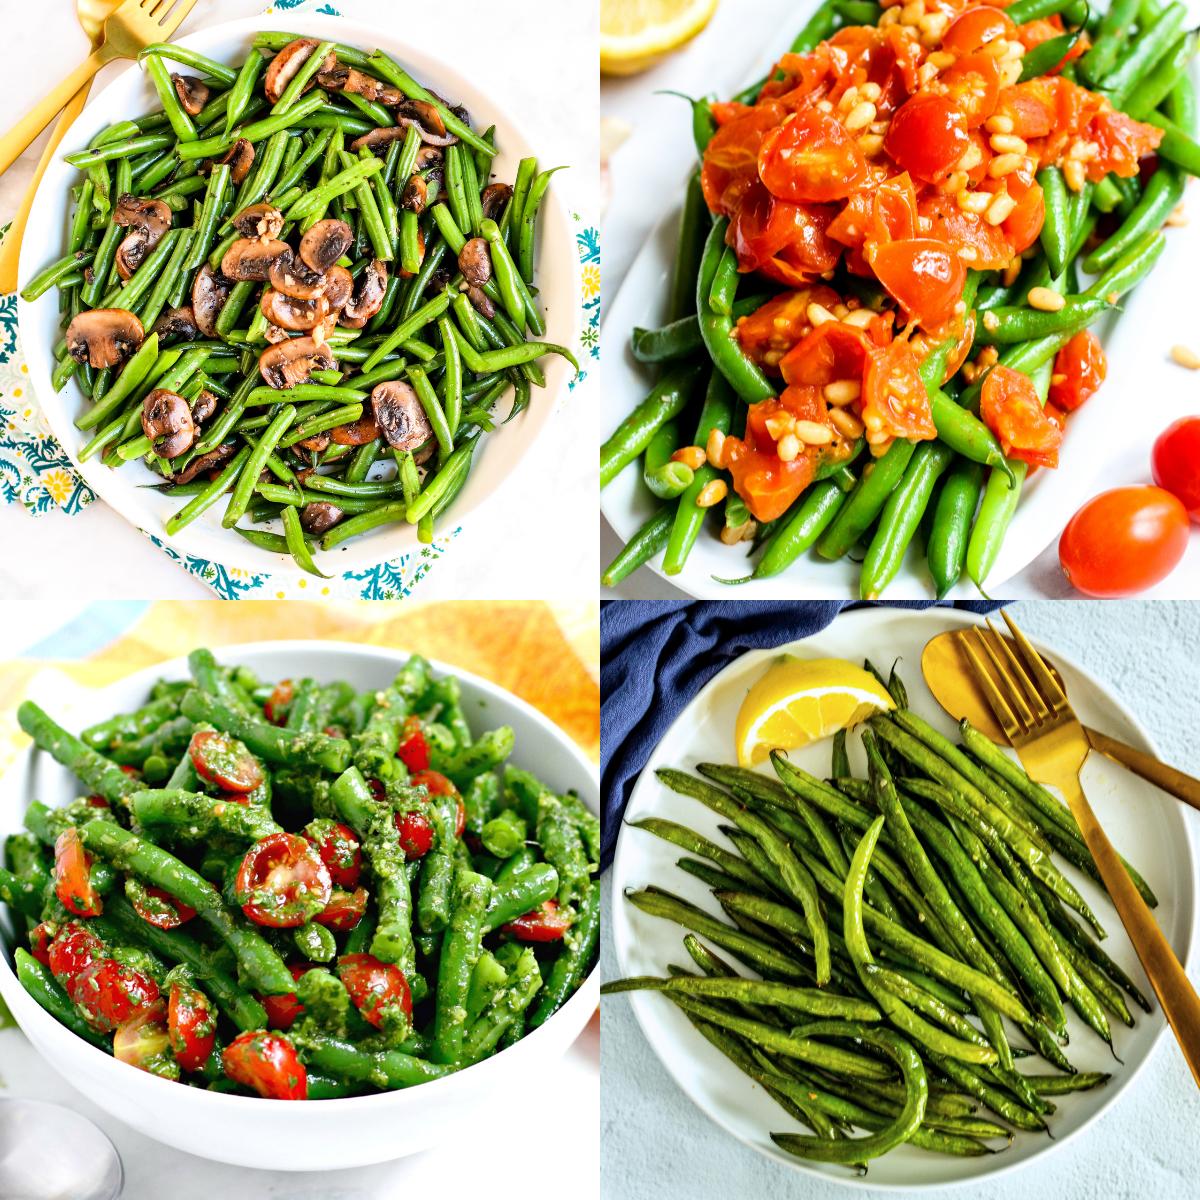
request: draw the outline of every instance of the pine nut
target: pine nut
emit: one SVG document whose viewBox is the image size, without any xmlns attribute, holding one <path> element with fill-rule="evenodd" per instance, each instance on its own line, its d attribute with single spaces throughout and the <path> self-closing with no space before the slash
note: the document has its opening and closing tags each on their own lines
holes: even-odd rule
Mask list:
<svg viewBox="0 0 1200 1200">
<path fill-rule="evenodd" d="M 869 101 L 864 100 L 857 103 L 844 119 L 843 124 L 848 131 L 855 131 L 865 127 L 875 120 L 876 114 L 876 106 Z"/>
<path fill-rule="evenodd" d="M 945 180 L 942 185 L 942 190 L 948 194 L 952 195 L 960 192 L 967 188 L 969 181 L 969 177 L 965 171 L 953 171 Z"/>
<path fill-rule="evenodd" d="M 839 433 L 848 440 L 854 440 L 863 435 L 864 427 L 861 421 L 851 413 L 844 409 L 834 408 L 829 413 L 830 420 Z"/>
<path fill-rule="evenodd" d="M 999 319 L 995 313 L 991 311 L 986 311 L 983 315 L 982 321 L 984 329 L 989 332 L 995 331 L 999 326 Z"/>
<path fill-rule="evenodd" d="M 713 428 L 710 432 L 707 440 L 705 452 L 708 463 L 719 469 L 725 468 L 725 435 L 720 429 Z"/>
<path fill-rule="evenodd" d="M 843 303 L 839 303 L 834 306 L 833 312 L 836 318 L 840 321 L 844 322 L 850 311 L 847 305 Z"/>
<path fill-rule="evenodd" d="M 864 329 L 870 326 L 876 314 L 872 310 L 863 308 L 855 310 L 849 313 L 845 319 L 845 323 L 858 328 Z"/>
<path fill-rule="evenodd" d="M 784 462 L 792 462 L 798 457 L 801 451 L 801 445 L 799 439 L 793 434 L 789 433 L 777 443 L 776 451 L 780 460 Z"/>
<path fill-rule="evenodd" d="M 861 393 L 861 386 L 858 381 L 851 379 L 834 380 L 823 388 L 823 395 L 827 403 L 837 408 L 843 407 L 858 399 Z"/>
<path fill-rule="evenodd" d="M 695 471 L 705 464 L 705 455 L 704 450 L 697 446 L 687 446 L 675 451 L 671 457 L 672 461 L 679 462 Z"/>
<path fill-rule="evenodd" d="M 1078 160 L 1067 160 L 1062 167 L 1064 178 L 1071 191 L 1078 192 L 1082 191 L 1086 183 L 1086 166 Z"/>
<path fill-rule="evenodd" d="M 1022 261 L 1018 255 L 1012 259 L 1004 268 L 1002 278 L 1002 282 L 1006 287 L 1012 285 L 1016 280 L 1022 268 Z"/>
<path fill-rule="evenodd" d="M 838 102 L 838 108 L 842 111 L 849 111 L 858 103 L 859 97 L 859 89 L 855 86 L 851 84 L 842 95 Z"/>
<path fill-rule="evenodd" d="M 978 250 L 974 247 L 965 245 L 958 248 L 956 252 L 962 261 L 968 263 L 972 263 L 978 260 Z"/>
<path fill-rule="evenodd" d="M 883 139 L 882 135 L 876 134 L 868 134 L 858 138 L 858 144 L 865 157 L 872 157 L 878 154 L 882 150 L 883 144 Z"/>
<path fill-rule="evenodd" d="M 724 480 L 711 480 L 701 491 L 696 498 L 696 505 L 701 508 L 709 508 L 721 502 L 728 495 L 728 486 Z"/>
<path fill-rule="evenodd" d="M 734 545 L 747 540 L 752 540 L 757 531 L 757 524 L 753 519 L 749 519 L 736 526 L 727 526 L 723 527 L 719 536 L 721 541 L 727 545 Z"/>
<path fill-rule="evenodd" d="M 1066 302 L 1064 296 L 1046 287 L 1038 287 L 1031 288 L 1027 296 L 1027 302 L 1030 307 L 1043 311 L 1056 312 L 1062 310 Z"/>
<path fill-rule="evenodd" d="M 968 212 L 974 213 L 978 215 L 983 213 L 991 202 L 991 194 L 984 192 L 972 192 L 967 189 L 958 193 L 956 198 L 959 207 Z"/>
<path fill-rule="evenodd" d="M 1009 154 L 1024 155 L 1028 149 L 1027 143 L 1021 138 L 1011 133 L 996 133 L 990 138 L 989 143 L 992 149 L 998 154 Z"/>
<path fill-rule="evenodd" d="M 1000 82 L 1002 88 L 1013 86 L 1019 81 L 1022 70 L 1021 54 L 1019 53 L 1011 58 L 1007 58 L 1001 63 Z"/>
<path fill-rule="evenodd" d="M 826 99 L 822 99 L 816 103 L 817 109 L 825 113 L 832 113 L 833 109 L 832 103 Z"/>
<path fill-rule="evenodd" d="M 895 439 L 889 435 L 883 435 L 880 441 L 871 442 L 868 435 L 868 444 L 869 450 L 873 458 L 878 458 L 885 454 L 892 444 Z"/>
<path fill-rule="evenodd" d="M 926 62 L 933 65 L 940 71 L 954 64 L 955 59 L 954 55 L 944 50 L 935 50 L 926 57 Z"/>
<path fill-rule="evenodd" d="M 980 367 L 988 367 L 993 365 L 998 361 L 999 353 L 998 349 L 994 346 L 989 346 L 984 348 L 976 358 L 976 364 Z"/>
<path fill-rule="evenodd" d="M 772 438 L 777 441 L 793 431 L 795 419 L 790 413 L 780 413 L 768 418 L 765 423 L 766 430 Z"/>
<path fill-rule="evenodd" d="M 1175 363 L 1191 370 L 1200 370 L 1200 355 L 1188 347 L 1181 345 L 1174 345 L 1171 350 L 1171 357 Z"/>
<path fill-rule="evenodd" d="M 881 98 L 882 90 L 879 84 L 874 82 L 867 82 L 858 88 L 861 98 L 876 103 Z"/>
<path fill-rule="evenodd" d="M 902 24 L 916 26 L 925 14 L 925 8 L 923 0 L 910 0 L 901 8 L 900 20 Z"/>
<path fill-rule="evenodd" d="M 801 420 L 796 422 L 795 429 L 795 436 L 808 445 L 825 445 L 832 441 L 833 435 L 828 426 L 812 421 Z"/>
<path fill-rule="evenodd" d="M 981 45 L 979 53 L 996 59 L 1000 59 L 1007 56 L 1010 44 L 1008 40 L 998 36 Z"/>
<path fill-rule="evenodd" d="M 956 169 L 968 172 L 972 170 L 982 162 L 982 151 L 977 142 L 972 141 L 956 164 Z"/>
<path fill-rule="evenodd" d="M 926 61 L 918 70 L 917 76 L 919 85 L 923 87 L 929 85 L 938 76 L 938 69 L 932 64 Z"/>
<path fill-rule="evenodd" d="M 813 302 L 808 305 L 806 311 L 806 317 L 809 322 L 814 328 L 825 323 L 836 320 L 836 316 L 821 304 Z"/>
<path fill-rule="evenodd" d="M 991 225 L 1001 225 L 1012 213 L 1016 207 L 1016 200 L 1003 191 L 996 194 L 990 203 L 984 214 L 984 219 Z"/>
<path fill-rule="evenodd" d="M 988 175 L 993 178 L 1001 178 L 1019 169 L 1023 161 L 1023 155 L 1015 152 L 996 155 L 988 165 Z"/>
</svg>

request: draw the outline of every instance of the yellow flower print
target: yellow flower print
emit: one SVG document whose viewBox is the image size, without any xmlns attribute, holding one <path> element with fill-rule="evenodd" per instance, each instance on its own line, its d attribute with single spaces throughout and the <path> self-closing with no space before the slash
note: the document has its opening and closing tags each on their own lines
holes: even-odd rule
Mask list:
<svg viewBox="0 0 1200 1200">
<path fill-rule="evenodd" d="M 73 482 L 69 473 L 62 469 L 58 469 L 49 472 L 41 477 L 41 481 L 56 504 L 62 505 L 69 497 L 73 489 Z"/>
<path fill-rule="evenodd" d="M 591 264 L 582 268 L 582 284 L 585 300 L 591 300 L 599 294 L 601 282 L 599 265 Z"/>
</svg>

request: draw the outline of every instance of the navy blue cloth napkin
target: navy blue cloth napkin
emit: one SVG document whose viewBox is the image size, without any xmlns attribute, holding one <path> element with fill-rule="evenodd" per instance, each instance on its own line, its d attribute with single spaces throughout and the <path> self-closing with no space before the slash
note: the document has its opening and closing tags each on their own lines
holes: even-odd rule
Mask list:
<svg viewBox="0 0 1200 1200">
<path fill-rule="evenodd" d="M 827 626 L 843 609 L 862 605 L 846 601 L 719 601 L 607 601 L 601 611 L 601 783 L 603 807 L 602 871 L 611 864 L 622 815 L 637 777 L 675 717 L 713 676 L 748 650 L 769 648 L 811 636 Z M 997 603 L 980 601 L 953 605 L 975 612 L 993 611 Z M 927 608 L 934 602 L 906 602 L 894 607 Z"/>
</svg>

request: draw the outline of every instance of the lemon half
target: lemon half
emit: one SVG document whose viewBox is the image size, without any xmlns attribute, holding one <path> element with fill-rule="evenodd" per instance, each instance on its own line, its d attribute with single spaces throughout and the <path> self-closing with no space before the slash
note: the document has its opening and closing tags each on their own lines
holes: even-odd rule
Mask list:
<svg viewBox="0 0 1200 1200">
<path fill-rule="evenodd" d="M 778 661 L 751 687 L 738 713 L 735 735 L 739 765 L 752 767 L 767 758 L 771 751 L 796 749 L 860 723 L 875 714 L 895 707 L 886 689 L 867 670 L 841 659 L 801 659 L 789 656 Z"/>
<path fill-rule="evenodd" d="M 686 43 L 706 26 L 716 8 L 717 0 L 602 0 L 600 20 L 600 63 L 602 73 L 613 75 L 631 75 L 647 69 L 667 54 Z"/>
</svg>

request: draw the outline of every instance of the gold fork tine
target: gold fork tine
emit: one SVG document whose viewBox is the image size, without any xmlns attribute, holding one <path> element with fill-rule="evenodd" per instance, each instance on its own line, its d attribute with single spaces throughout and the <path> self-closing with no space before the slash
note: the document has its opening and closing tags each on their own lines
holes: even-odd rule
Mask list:
<svg viewBox="0 0 1200 1200">
<path fill-rule="evenodd" d="M 198 0 L 162 0 L 152 14 L 156 17 L 161 16 L 159 23 L 166 35 L 173 33 L 188 15 Z"/>
<path fill-rule="evenodd" d="M 996 669 L 998 688 L 1010 705 L 1019 708 L 1025 704 L 1025 696 L 1034 691 L 1032 683 L 1021 664 L 1011 653 L 1002 639 L 998 639 L 1008 652 L 1002 657 L 993 655 L 992 662 Z M 1035 734 L 1042 724 L 1050 715 L 1039 699 L 1037 711 L 1032 714 L 1024 729 L 1018 733 Z M 985 639 L 985 644 L 990 646 L 995 639 Z"/>
<path fill-rule="evenodd" d="M 1007 736 L 1011 739 L 1021 729 L 1021 725 L 1005 698 L 996 686 L 970 637 L 970 630 L 965 630 L 957 638 L 967 658 L 968 666 L 979 685 L 991 710 Z"/>
<path fill-rule="evenodd" d="M 1012 633 L 1022 657 L 1036 680 L 1039 693 L 1057 715 L 1069 708 L 1067 697 L 1040 655 L 1005 610 L 1001 609 L 1001 614 Z"/>
<path fill-rule="evenodd" d="M 998 658 L 1011 677 L 1017 680 L 1022 690 L 1022 699 L 1028 702 L 1030 717 L 1029 722 L 1030 728 L 1051 716 L 1049 709 L 1033 683 L 1028 677 L 1007 639 L 999 632 L 990 619 L 985 618 L 990 635 L 986 640 L 990 646 L 994 647 Z"/>
<path fill-rule="evenodd" d="M 1010 689 L 1005 701 L 1012 707 L 1017 719 L 1019 729 L 1032 730 L 1037 725 L 1037 719 L 1020 690 Z M 987 654 L 996 676 L 1003 680 L 1007 678 L 1008 668 L 993 642 L 981 628 L 975 627 L 973 631 L 977 640 Z M 1001 647 L 1007 649 L 1001 640 Z"/>
</svg>

